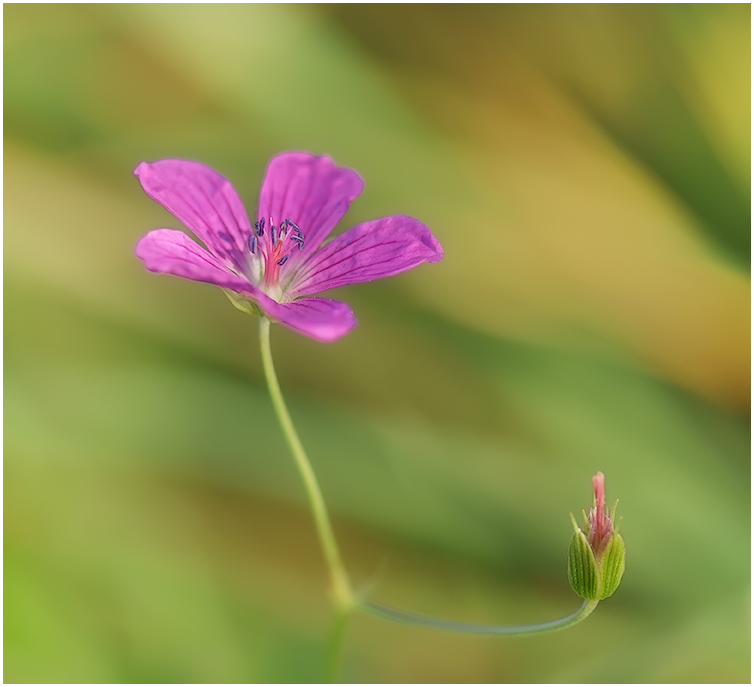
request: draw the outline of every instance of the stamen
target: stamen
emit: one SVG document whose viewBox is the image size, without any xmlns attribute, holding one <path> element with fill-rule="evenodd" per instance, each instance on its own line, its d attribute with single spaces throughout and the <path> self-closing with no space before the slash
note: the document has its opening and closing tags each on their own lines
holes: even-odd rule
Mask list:
<svg viewBox="0 0 754 687">
<path fill-rule="evenodd" d="M 253 234 L 249 236 L 248 242 L 249 248 L 252 254 L 255 254 L 257 248 L 258 242 L 257 235 Z"/>
<path fill-rule="evenodd" d="M 280 225 L 279 230 L 279 238 L 280 238 L 284 237 L 287 230 L 288 225 L 287 220 L 283 220 Z"/>
<path fill-rule="evenodd" d="M 272 221 L 271 220 L 270 226 L 270 230 L 272 242 L 272 244 L 274 247 L 277 243 L 276 229 L 272 223 Z"/>
<path fill-rule="evenodd" d="M 288 225 L 293 227 L 295 232 L 298 234 L 303 236 L 303 234 L 300 228 L 293 222 L 288 218 L 286 218 L 284 222 Z"/>
<path fill-rule="evenodd" d="M 277 262 L 277 266 L 281 266 L 285 264 L 290 257 L 290 253 L 285 255 Z"/>
<path fill-rule="evenodd" d="M 262 219 L 255 223 L 254 228 L 257 235 L 257 236 L 261 238 L 264 234 L 264 231 L 265 221 L 263 217 Z"/>
</svg>

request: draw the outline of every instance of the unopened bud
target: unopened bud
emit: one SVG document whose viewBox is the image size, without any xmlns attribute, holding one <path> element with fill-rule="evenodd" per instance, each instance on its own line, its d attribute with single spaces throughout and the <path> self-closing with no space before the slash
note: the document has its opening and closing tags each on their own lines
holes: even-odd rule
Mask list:
<svg viewBox="0 0 754 687">
<path fill-rule="evenodd" d="M 569 547 L 568 564 L 568 577 L 570 585 L 576 594 L 583 598 L 593 601 L 607 598 L 613 594 L 619 585 L 625 568 L 625 543 L 622 536 L 614 528 L 615 511 L 617 502 L 609 516 L 605 508 L 605 481 L 603 473 L 599 472 L 592 479 L 595 492 L 595 502 L 587 517 L 585 513 L 586 532 L 579 528 L 573 516 L 570 517 L 575 531 Z"/>
</svg>

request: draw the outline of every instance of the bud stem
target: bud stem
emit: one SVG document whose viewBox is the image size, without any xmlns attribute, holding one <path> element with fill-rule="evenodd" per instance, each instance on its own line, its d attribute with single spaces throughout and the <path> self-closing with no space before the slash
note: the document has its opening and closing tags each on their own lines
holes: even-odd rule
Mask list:
<svg viewBox="0 0 754 687">
<path fill-rule="evenodd" d="M 437 619 L 399 610 L 368 601 L 358 601 L 359 608 L 387 620 L 423 627 L 469 634 L 522 636 L 552 632 L 570 627 L 580 622 L 590 615 L 598 604 L 598 600 L 591 601 L 585 600 L 581 607 L 575 612 L 560 619 L 532 625 L 491 625 L 462 623 Z"/>
</svg>

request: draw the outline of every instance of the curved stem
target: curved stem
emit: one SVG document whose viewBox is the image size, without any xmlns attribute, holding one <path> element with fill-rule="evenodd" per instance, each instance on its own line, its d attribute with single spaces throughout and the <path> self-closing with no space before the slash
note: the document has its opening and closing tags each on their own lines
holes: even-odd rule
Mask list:
<svg viewBox="0 0 754 687">
<path fill-rule="evenodd" d="M 354 606 L 354 597 L 347 574 L 342 561 L 323 497 L 313 470 L 292 422 L 282 395 L 275 371 L 271 353 L 270 340 L 270 320 L 262 316 L 260 320 L 260 342 L 263 367 L 271 399 L 282 430 L 303 481 L 312 509 L 315 525 L 329 573 L 333 598 L 341 613 L 347 617 L 349 610 Z"/>
<path fill-rule="evenodd" d="M 462 623 L 431 618 L 381 605 L 373 602 L 365 601 L 359 601 L 359 607 L 363 610 L 388 620 L 428 628 L 472 634 L 522 636 L 551 632 L 567 628 L 576 624 L 590 615 L 599 602 L 585 600 L 582 605 L 576 612 L 557 620 L 531 625 L 489 625 Z"/>
<path fill-rule="evenodd" d="M 310 463 L 292 422 L 282 395 L 273 364 L 270 343 L 270 321 L 262 316 L 260 320 L 260 342 L 263 367 L 271 399 L 282 430 L 291 451 L 309 497 L 316 528 L 329 573 L 333 597 L 337 607 L 326 670 L 328 680 L 335 680 L 347 619 L 355 606 L 367 612 L 389 620 L 422 627 L 473 634 L 521 636 L 551 632 L 571 627 L 589 616 L 597 605 L 599 601 L 585 601 L 577 611 L 561 619 L 532 625 L 485 625 L 445 621 L 395 609 L 365 600 L 356 600 L 343 564 L 321 491 Z"/>
</svg>

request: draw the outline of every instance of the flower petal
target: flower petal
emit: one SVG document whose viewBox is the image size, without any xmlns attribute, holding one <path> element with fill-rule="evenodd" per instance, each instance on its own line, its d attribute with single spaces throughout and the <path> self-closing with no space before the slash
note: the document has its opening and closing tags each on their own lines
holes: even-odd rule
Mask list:
<svg viewBox="0 0 754 687">
<path fill-rule="evenodd" d="M 329 156 L 318 157 L 307 153 L 283 153 L 273 158 L 268 166 L 260 195 L 258 218 L 269 222 L 271 217 L 277 227 L 287 218 L 296 223 L 303 233 L 305 241 L 303 250 L 294 250 L 284 270 L 289 273 L 317 249 L 347 211 L 351 202 L 361 194 L 365 184 L 358 174 L 350 169 L 338 167 Z"/>
<path fill-rule="evenodd" d="M 257 291 L 250 283 L 234 274 L 213 255 L 200 246 L 182 231 L 167 229 L 158 229 L 150 232 L 140 239 L 136 247 L 136 256 L 143 260 L 147 269 L 154 272 L 169 274 L 196 281 L 210 283 L 249 296 L 256 297 Z"/>
<path fill-rule="evenodd" d="M 394 275 L 413 268 L 425 262 L 439 262 L 443 256 L 443 249 L 428 227 L 413 218 L 405 216 L 393 216 L 360 224 L 339 236 L 317 253 L 301 267 L 287 291 L 298 296 L 311 295 L 325 290 L 359 282 L 369 281 Z"/>
<path fill-rule="evenodd" d="M 151 163 L 142 162 L 134 172 L 146 193 L 174 215 L 195 234 L 216 257 L 240 274 L 245 274 L 247 270 L 246 259 L 247 251 L 246 242 L 251 233 L 250 223 L 242 201 L 229 181 L 209 167 L 196 162 L 173 159 L 166 159 Z"/>
<path fill-rule="evenodd" d="M 322 342 L 333 342 L 351 331 L 356 326 L 357 321 L 348 305 L 342 302 L 320 298 L 309 298 L 287 303 L 278 303 L 260 293 L 257 297 L 257 301 L 265 313 L 271 318 L 300 333 Z"/>
</svg>

